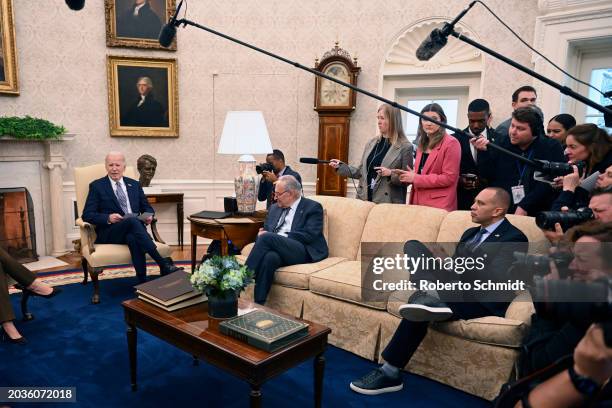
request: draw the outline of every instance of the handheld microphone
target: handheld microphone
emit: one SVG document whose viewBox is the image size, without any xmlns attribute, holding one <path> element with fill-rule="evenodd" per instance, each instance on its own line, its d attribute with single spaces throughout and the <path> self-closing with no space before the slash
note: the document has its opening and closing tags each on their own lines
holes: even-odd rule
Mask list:
<svg viewBox="0 0 612 408">
<path fill-rule="evenodd" d="M 65 0 L 66 3 L 70 9 L 77 11 L 83 9 L 85 2 L 85 0 Z"/>
<path fill-rule="evenodd" d="M 313 158 L 303 157 L 299 159 L 300 164 L 301 163 L 310 164 L 327 164 L 331 162 L 330 160 L 321 160 L 317 158 Z"/>
<path fill-rule="evenodd" d="M 445 23 L 442 29 L 438 28 L 435 29 L 425 38 L 416 51 L 416 57 L 421 61 L 427 61 L 433 57 L 436 54 L 446 45 L 448 37 L 453 30 L 456 23 L 475 5 L 476 1 L 472 1 L 459 15 L 449 23 Z"/>
<path fill-rule="evenodd" d="M 174 14 L 167 24 L 163 26 L 160 32 L 158 40 L 161 46 L 166 47 L 170 46 L 176 34 L 177 16 L 182 6 L 183 0 L 181 0 Z"/>
</svg>

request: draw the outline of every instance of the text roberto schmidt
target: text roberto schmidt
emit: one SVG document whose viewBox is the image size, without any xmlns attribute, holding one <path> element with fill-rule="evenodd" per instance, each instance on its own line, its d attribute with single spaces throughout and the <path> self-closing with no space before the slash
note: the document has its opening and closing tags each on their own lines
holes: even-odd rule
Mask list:
<svg viewBox="0 0 612 408">
<path fill-rule="evenodd" d="M 505 281 L 470 279 L 470 271 L 474 270 L 481 271 L 485 268 L 486 253 L 483 257 L 429 257 L 425 256 L 411 257 L 405 254 L 398 254 L 390 257 L 373 257 L 368 269 L 375 275 L 379 275 L 382 279 L 373 279 L 372 284 L 372 289 L 379 291 L 432 290 L 457 291 L 517 291 L 526 289 L 525 281 L 520 280 L 509 280 Z M 417 271 L 444 271 L 454 274 L 454 278 L 442 280 L 428 280 L 418 279 L 414 281 L 400 277 L 406 277 L 406 273 L 412 275 Z M 389 272 L 383 278 L 382 274 L 385 272 Z"/>
</svg>

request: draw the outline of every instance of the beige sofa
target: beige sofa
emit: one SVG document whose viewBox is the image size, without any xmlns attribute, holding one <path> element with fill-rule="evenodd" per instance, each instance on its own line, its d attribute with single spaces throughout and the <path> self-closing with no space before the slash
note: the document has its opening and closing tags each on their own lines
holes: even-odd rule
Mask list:
<svg viewBox="0 0 612 408">
<path fill-rule="evenodd" d="M 317 263 L 288 266 L 278 269 L 266 305 L 298 317 L 324 324 L 331 328 L 330 343 L 336 346 L 371 360 L 381 360 L 380 355 L 399 323 L 398 306 L 405 302 L 405 294 L 391 294 L 386 302 L 368 302 L 361 299 L 360 243 L 365 242 L 403 242 L 412 239 L 428 242 L 456 242 L 467 228 L 474 226 L 467 211 L 448 212 L 434 208 L 394 204 L 375 204 L 354 199 L 324 196 L 309 197 L 320 202 L 325 210 L 325 233 L 329 247 L 329 258 Z M 409 371 L 422 375 L 490 400 L 496 396 L 502 384 L 511 378 L 520 343 L 529 326 L 533 306 L 528 295 L 522 294 L 511 304 L 504 318 L 490 316 L 471 320 L 437 324 L 429 330 L 427 336 L 407 367 Z M 508 220 L 526 234 L 530 241 L 530 252 L 540 252 L 547 249 L 546 239 L 530 217 L 509 216 Z M 244 261 L 253 244 L 250 244 L 239 258 Z M 252 299 L 252 287 L 245 294 Z M 355 373 L 356 377 L 364 373 Z"/>
</svg>

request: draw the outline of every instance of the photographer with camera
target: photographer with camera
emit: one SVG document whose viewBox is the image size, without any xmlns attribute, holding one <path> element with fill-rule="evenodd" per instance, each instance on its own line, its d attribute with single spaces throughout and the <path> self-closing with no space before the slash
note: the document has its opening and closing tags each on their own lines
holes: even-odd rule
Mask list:
<svg viewBox="0 0 612 408">
<path fill-rule="evenodd" d="M 609 297 L 612 254 L 607 245 L 612 241 L 612 223 L 595 220 L 575 226 L 565 234 L 566 241 L 573 244 L 573 252 L 568 252 L 562 248 L 557 248 L 551 257 L 547 273 L 543 278 L 536 276 L 544 273 L 534 270 L 534 285 L 530 288 L 536 311 L 532 316 L 532 326 L 523 343 L 521 358 L 518 365 L 519 377 L 523 377 L 552 364 L 560 358 L 572 353 L 592 323 L 611 321 Z M 528 265 L 522 264 L 518 270 L 524 272 Z M 541 268 L 542 264 L 535 267 Z"/>
<path fill-rule="evenodd" d="M 556 244 L 560 242 L 563 237 L 563 232 L 574 226 L 589 220 L 596 219 L 605 223 L 612 222 L 612 174 L 608 178 L 608 170 L 605 174 L 599 176 L 597 182 L 597 186 L 602 186 L 593 191 L 588 207 L 583 207 L 571 212 L 568 207 L 564 207 L 559 211 L 547 211 L 541 212 L 536 215 L 536 223 L 543 231 L 545 235 L 551 243 Z M 612 165 L 609 171 L 612 173 Z"/>
<path fill-rule="evenodd" d="M 595 186 L 598 176 L 606 171 L 612 164 L 612 141 L 607 132 L 593 124 L 581 124 L 570 129 L 567 135 L 565 153 L 572 164 L 584 163 L 584 168 L 580 173 L 575 166 L 573 173 L 555 179 L 556 185 L 561 185 L 563 190 L 550 209 L 556 212 L 565 206 L 571 209 L 577 209 L 585 206 L 589 199 L 589 195 Z"/>
<path fill-rule="evenodd" d="M 275 148 L 274 151 L 266 156 L 266 162 L 256 166 L 257 173 L 262 175 L 260 182 L 258 194 L 258 201 L 267 201 L 266 207 L 268 210 L 275 201 L 273 196 L 274 190 L 274 184 L 282 175 L 290 175 L 296 178 L 300 185 L 302 181 L 300 174 L 289 167 L 285 165 L 285 158 L 283 152 Z"/>
</svg>

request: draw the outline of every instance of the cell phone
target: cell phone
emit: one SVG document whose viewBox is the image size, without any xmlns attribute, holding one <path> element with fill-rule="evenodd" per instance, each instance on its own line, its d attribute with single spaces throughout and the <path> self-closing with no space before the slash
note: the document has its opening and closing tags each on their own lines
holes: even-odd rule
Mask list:
<svg viewBox="0 0 612 408">
<path fill-rule="evenodd" d="M 466 174 L 465 174 L 460 175 L 466 179 L 466 180 L 471 181 L 476 181 L 478 178 L 478 176 L 474 174 L 468 173 Z"/>
</svg>

